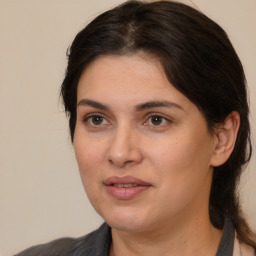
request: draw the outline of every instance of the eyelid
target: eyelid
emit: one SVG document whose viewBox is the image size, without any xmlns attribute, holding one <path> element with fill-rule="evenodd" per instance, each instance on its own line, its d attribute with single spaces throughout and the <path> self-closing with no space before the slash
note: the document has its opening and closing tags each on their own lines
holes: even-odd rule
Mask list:
<svg viewBox="0 0 256 256">
<path fill-rule="evenodd" d="M 86 113 L 82 115 L 82 119 L 85 120 L 91 117 L 95 116 L 99 116 L 105 119 L 108 119 L 104 113 L 100 112 L 99 112 L 89 111 L 91 112 L 86 112 Z"/>
<path fill-rule="evenodd" d="M 110 124 L 109 120 L 108 119 L 105 115 L 99 112 L 95 112 L 87 114 L 82 118 L 82 120 L 84 123 L 88 123 L 88 120 L 93 117 L 97 116 L 102 118 L 108 123 L 106 124 L 94 125 L 90 123 L 90 126 L 95 127 L 99 127 Z"/>
<path fill-rule="evenodd" d="M 152 117 L 158 116 L 162 118 L 168 123 L 172 123 L 173 121 L 173 119 L 172 118 L 168 116 L 168 118 L 166 115 L 155 112 L 153 112 L 146 115 L 146 121 L 148 124 L 148 120 Z M 151 125 L 151 126 L 156 127 L 160 127 L 164 126 L 164 124 L 162 125 L 157 125 L 159 126 L 155 125 Z"/>
<path fill-rule="evenodd" d="M 149 112 L 151 113 L 147 113 L 144 118 L 143 125 L 148 125 L 157 128 L 157 127 L 159 128 L 165 126 L 165 124 L 171 123 L 174 121 L 172 117 L 166 115 L 158 112 Z M 82 122 L 87 123 L 90 117 L 91 118 L 97 116 L 102 117 L 105 121 L 107 123 L 97 125 L 89 124 L 90 126 L 95 127 L 99 127 L 109 125 L 111 124 L 110 118 L 105 114 L 101 112 L 89 112 L 91 113 L 86 113 L 82 118 Z M 150 124 L 148 123 L 150 118 L 156 116 L 161 117 L 165 122 L 164 124 L 156 125 Z"/>
<path fill-rule="evenodd" d="M 167 120 L 172 121 L 172 118 L 164 114 L 157 112 L 150 112 L 152 113 L 148 113 L 146 116 L 146 118 L 149 118 L 153 116 L 158 116 L 166 119 Z"/>
</svg>

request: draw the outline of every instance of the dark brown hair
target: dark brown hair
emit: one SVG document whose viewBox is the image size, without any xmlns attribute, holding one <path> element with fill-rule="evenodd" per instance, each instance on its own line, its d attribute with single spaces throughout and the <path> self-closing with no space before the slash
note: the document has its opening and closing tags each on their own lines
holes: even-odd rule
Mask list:
<svg viewBox="0 0 256 256">
<path fill-rule="evenodd" d="M 249 227 L 242 215 L 237 190 L 239 179 L 244 166 L 249 161 L 251 154 L 250 129 L 248 117 L 249 112 L 247 100 L 246 82 L 242 65 L 227 35 L 221 27 L 200 12 L 186 5 L 177 2 L 167 1 L 148 2 L 134 1 L 129 1 L 100 15 L 90 23 L 75 37 L 68 54 L 68 64 L 61 90 L 66 113 L 68 114 L 70 130 L 72 141 L 75 129 L 76 117 L 77 85 L 81 74 L 87 65 L 100 56 L 105 55 L 121 55 L 134 54 L 139 51 L 152 55 L 160 61 L 170 82 L 182 93 L 194 103 L 204 115 L 210 131 L 217 125 L 222 123 L 230 112 L 236 111 L 240 114 L 241 123 L 235 147 L 229 159 L 222 165 L 215 168 L 213 178 L 210 196 L 210 203 L 209 210 L 212 223 L 218 228 L 222 228 L 223 224 L 224 214 L 228 214 L 233 220 L 239 239 L 243 242 L 256 247 Z"/>
</svg>

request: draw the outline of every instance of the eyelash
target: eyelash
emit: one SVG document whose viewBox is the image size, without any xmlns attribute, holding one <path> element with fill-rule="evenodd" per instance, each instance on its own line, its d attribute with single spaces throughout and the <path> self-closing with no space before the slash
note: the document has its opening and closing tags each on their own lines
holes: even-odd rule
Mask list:
<svg viewBox="0 0 256 256">
<path fill-rule="evenodd" d="M 149 113 L 151 114 L 147 115 L 146 122 L 147 124 L 144 125 L 147 125 L 149 121 L 149 120 L 153 118 L 157 118 L 156 117 L 161 119 L 161 121 L 164 121 L 164 124 L 160 123 L 162 124 L 157 125 L 151 124 L 151 126 L 155 128 L 156 127 L 161 127 L 168 123 L 170 123 L 173 121 L 160 114 L 156 113 Z"/>
<path fill-rule="evenodd" d="M 103 119 L 103 123 L 104 121 L 104 120 L 108 123 L 109 123 L 106 118 L 101 115 L 103 114 L 98 113 L 100 114 L 95 113 L 93 114 L 92 114 L 88 116 L 86 116 L 83 120 L 84 123 L 89 123 L 90 126 L 94 127 L 98 127 L 102 126 L 102 124 L 96 125 L 98 124 L 93 124 L 93 121 L 90 119 L 98 117 L 99 118 Z"/>
<path fill-rule="evenodd" d="M 151 113 L 146 116 L 146 120 L 143 124 L 144 126 L 148 125 L 152 127 L 156 128 L 164 126 L 164 125 L 172 122 L 173 121 L 168 118 L 167 118 L 161 114 L 155 113 Z M 84 123 L 88 123 L 89 125 L 89 126 L 97 128 L 104 126 L 106 126 L 111 123 L 101 114 L 95 113 L 88 116 L 86 116 L 83 120 Z M 96 117 L 101 118 L 103 122 L 107 122 L 103 124 L 102 123 L 98 124 L 93 124 L 92 118 L 96 118 Z M 155 126 L 152 122 L 152 118 L 159 118 L 161 123 L 159 124 L 155 124 Z M 151 118 L 151 125 L 149 122 Z"/>
</svg>

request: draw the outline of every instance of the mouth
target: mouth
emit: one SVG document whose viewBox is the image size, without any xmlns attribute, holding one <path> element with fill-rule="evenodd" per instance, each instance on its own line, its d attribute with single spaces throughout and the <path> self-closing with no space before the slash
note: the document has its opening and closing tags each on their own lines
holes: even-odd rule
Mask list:
<svg viewBox="0 0 256 256">
<path fill-rule="evenodd" d="M 104 184 L 108 186 L 117 186 L 122 185 L 126 186 L 126 185 L 130 187 L 139 186 L 151 186 L 151 184 L 142 180 L 139 179 L 132 176 L 112 176 L 104 180 Z"/>
<path fill-rule="evenodd" d="M 112 184 L 112 186 L 119 188 L 129 188 L 138 186 L 138 184 Z"/>
<path fill-rule="evenodd" d="M 124 200 L 128 200 L 133 198 L 137 196 L 143 192 L 149 189 L 152 185 L 146 182 L 131 176 L 127 176 L 121 177 L 117 176 L 113 176 L 104 180 L 104 184 L 109 195 L 115 198 L 115 199 Z"/>
</svg>

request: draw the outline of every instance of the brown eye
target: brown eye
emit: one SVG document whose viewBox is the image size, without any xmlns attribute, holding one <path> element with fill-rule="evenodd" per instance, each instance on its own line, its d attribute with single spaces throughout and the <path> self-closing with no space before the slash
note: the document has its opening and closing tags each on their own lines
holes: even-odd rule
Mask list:
<svg viewBox="0 0 256 256">
<path fill-rule="evenodd" d="M 153 115 L 149 117 L 148 122 L 150 125 L 155 126 L 159 126 L 165 124 L 167 122 L 166 118 L 163 117 L 158 115 Z"/>
<path fill-rule="evenodd" d="M 91 121 L 94 125 L 98 125 L 102 124 L 103 120 L 104 120 L 103 117 L 99 116 L 93 116 L 91 117 Z"/>
<path fill-rule="evenodd" d="M 155 116 L 151 117 L 151 123 L 154 125 L 160 125 L 162 122 L 162 117 L 158 116 Z"/>
<path fill-rule="evenodd" d="M 91 126 L 99 126 L 103 125 L 108 124 L 108 121 L 103 117 L 99 115 L 94 115 L 90 116 L 84 120 Z"/>
</svg>

